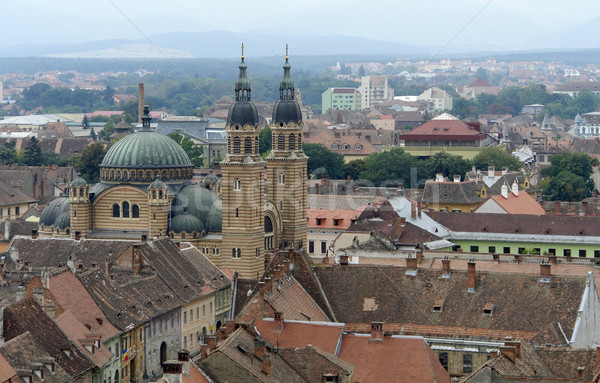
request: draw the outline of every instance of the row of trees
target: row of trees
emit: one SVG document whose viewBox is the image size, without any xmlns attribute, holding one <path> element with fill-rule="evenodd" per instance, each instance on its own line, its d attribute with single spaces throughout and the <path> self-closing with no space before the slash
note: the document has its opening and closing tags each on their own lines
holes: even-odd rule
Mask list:
<svg viewBox="0 0 600 383">
<path fill-rule="evenodd" d="M 470 117 L 476 117 L 481 114 L 507 114 L 516 115 L 520 114 L 524 105 L 533 104 L 540 104 L 545 105 L 544 109 L 540 115 L 540 119 L 546 114 L 553 116 L 558 116 L 568 119 L 573 119 L 577 113 L 585 113 L 594 111 L 600 104 L 600 96 L 595 95 L 587 90 L 583 90 L 577 97 L 573 98 L 564 94 L 555 94 L 547 93 L 545 86 L 536 84 L 525 87 L 512 87 L 503 89 L 496 95 L 483 93 L 479 95 L 474 99 L 454 98 L 453 105 L 452 114 L 462 119 Z"/>
<path fill-rule="evenodd" d="M 6 142 L 0 146 L 0 164 L 15 164 L 31 166 L 51 165 L 55 164 L 61 166 L 65 166 L 68 164 L 68 160 L 52 151 L 42 150 L 39 140 L 35 137 L 31 137 L 23 150 L 18 151 L 16 148 L 16 144 L 14 141 Z"/>
</svg>

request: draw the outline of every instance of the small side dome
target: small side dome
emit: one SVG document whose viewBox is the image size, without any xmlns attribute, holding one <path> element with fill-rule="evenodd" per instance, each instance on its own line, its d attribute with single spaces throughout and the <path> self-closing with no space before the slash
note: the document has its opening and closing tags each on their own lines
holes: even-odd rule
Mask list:
<svg viewBox="0 0 600 383">
<path fill-rule="evenodd" d="M 87 181 L 80 176 L 79 175 L 72 181 L 70 186 L 75 187 L 86 186 L 88 185 Z"/>
<path fill-rule="evenodd" d="M 202 181 L 204 185 L 210 185 L 218 182 L 219 180 L 219 178 L 215 175 L 214 174 L 213 170 L 211 169 L 209 173 L 206 177 L 204 177 L 203 181 Z"/>
<path fill-rule="evenodd" d="M 207 219 L 207 230 L 210 232 L 222 232 L 222 200 L 220 199 L 215 201 L 211 207 Z"/>
<path fill-rule="evenodd" d="M 215 201 L 220 200 L 220 197 L 214 192 L 206 188 L 199 185 L 187 185 L 178 193 L 172 203 L 172 211 L 174 216 L 181 214 L 186 212 L 195 216 L 203 222 L 207 222 L 207 219 L 209 212 Z"/>
<path fill-rule="evenodd" d="M 50 226 L 54 225 L 59 216 L 65 212 L 70 212 L 70 205 L 68 197 L 61 197 L 52 201 L 48 205 L 43 211 L 40 217 L 39 224 L 45 226 Z"/>
<path fill-rule="evenodd" d="M 151 189 L 165 189 L 169 187 L 159 178 L 158 178 L 150 184 L 148 188 Z"/>
<path fill-rule="evenodd" d="M 67 211 L 61 214 L 58 218 L 54 224 L 54 228 L 58 228 L 62 230 L 70 227 L 70 213 L 71 212 Z"/>
<path fill-rule="evenodd" d="M 181 232 L 190 233 L 197 232 L 201 233 L 205 230 L 205 226 L 201 220 L 197 217 L 191 214 L 185 212 L 178 215 L 172 220 L 171 225 L 171 230 L 176 233 L 183 233 Z"/>
</svg>

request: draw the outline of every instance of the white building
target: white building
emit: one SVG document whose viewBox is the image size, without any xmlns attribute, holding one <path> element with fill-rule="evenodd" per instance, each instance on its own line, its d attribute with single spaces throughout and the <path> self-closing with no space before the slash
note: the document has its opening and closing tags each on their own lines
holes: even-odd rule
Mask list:
<svg viewBox="0 0 600 383">
<path fill-rule="evenodd" d="M 364 109 L 368 109 L 377 104 L 393 100 L 394 98 L 394 90 L 388 84 L 388 80 L 386 76 L 366 76 L 361 78 L 361 84 L 358 89 L 362 97 L 361 108 Z"/>
</svg>

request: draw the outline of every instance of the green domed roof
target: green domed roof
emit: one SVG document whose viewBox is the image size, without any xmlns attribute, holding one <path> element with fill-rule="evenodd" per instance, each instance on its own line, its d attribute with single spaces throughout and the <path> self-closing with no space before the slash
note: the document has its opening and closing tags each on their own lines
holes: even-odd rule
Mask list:
<svg viewBox="0 0 600 383">
<path fill-rule="evenodd" d="M 163 181 L 158 178 L 150 184 L 148 188 L 149 189 L 164 189 L 169 187 L 163 182 Z"/>
<path fill-rule="evenodd" d="M 207 223 L 207 219 L 210 210 L 215 201 L 220 200 L 220 197 L 214 192 L 200 185 L 188 185 L 183 187 L 172 202 L 172 211 L 175 217 L 181 214 L 188 213 L 193 215 L 200 219 L 203 223 Z"/>
<path fill-rule="evenodd" d="M 206 227 L 209 232 L 222 232 L 222 200 L 220 199 L 213 203 L 210 210 L 207 218 L 207 222 Z"/>
<path fill-rule="evenodd" d="M 254 104 L 250 102 L 236 102 L 231 105 L 228 114 L 227 120 L 227 124 L 231 126 L 232 125 L 238 124 L 243 127 L 247 124 L 255 125 L 259 125 L 259 119 L 257 110 Z"/>
<path fill-rule="evenodd" d="M 292 121 L 299 125 L 302 121 L 302 113 L 298 103 L 294 100 L 278 100 L 275 104 L 273 109 L 272 120 L 275 124 L 282 122 L 285 124 L 287 124 Z"/>
<path fill-rule="evenodd" d="M 201 233 L 201 232 L 205 231 L 205 226 L 201 220 L 197 217 L 191 214 L 185 212 L 178 215 L 172 219 L 171 226 L 171 230 L 176 233 L 186 232 L 187 233 L 192 233 L 196 231 Z"/>
<path fill-rule="evenodd" d="M 191 167 L 192 164 L 188 156 L 181 146 L 169 137 L 160 134 L 153 131 L 141 130 L 141 131 L 127 135 L 115 143 L 108 151 L 100 167 L 137 168 L 158 168 L 181 167 Z"/>
<path fill-rule="evenodd" d="M 68 197 L 61 197 L 52 201 L 48 205 L 43 211 L 40 217 L 39 224 L 46 226 L 50 226 L 54 225 L 60 215 L 66 212 L 70 214 L 70 205 Z"/>
<path fill-rule="evenodd" d="M 54 224 L 54 228 L 65 229 L 69 227 L 70 227 L 70 213 L 71 212 L 68 211 L 64 212 L 59 216 Z"/>
</svg>

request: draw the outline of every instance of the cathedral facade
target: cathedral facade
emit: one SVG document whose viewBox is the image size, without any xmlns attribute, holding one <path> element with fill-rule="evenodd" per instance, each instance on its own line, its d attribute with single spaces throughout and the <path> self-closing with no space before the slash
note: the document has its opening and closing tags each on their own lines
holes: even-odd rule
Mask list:
<svg viewBox="0 0 600 383">
<path fill-rule="evenodd" d="M 256 108 L 251 99 L 251 84 L 246 74 L 246 68 L 243 53 L 235 86 L 235 101 L 229 109 L 226 125 L 227 137 L 227 154 L 221 163 L 222 175 L 221 181 L 211 173 L 200 183 L 192 183 L 193 171 L 191 162 L 184 150 L 173 140 L 150 129 L 149 109 L 145 106 L 142 128 L 122 138 L 110 147 L 100 166 L 100 182 L 91 185 L 79 176 L 69 185 L 68 194 L 51 202 L 42 213 L 39 224 L 40 235 L 79 238 L 131 239 L 170 237 L 179 240 L 191 242 L 218 266 L 238 272 L 242 278 L 257 279 L 265 269 L 265 256 L 282 247 L 300 249 L 306 242 L 307 232 L 306 201 L 307 159 L 302 150 L 302 115 L 297 101 L 287 53 L 280 85 L 280 98 L 274 106 L 272 120 L 272 150 L 264 160 L 259 153 L 259 132 L 261 128 Z"/>
</svg>

